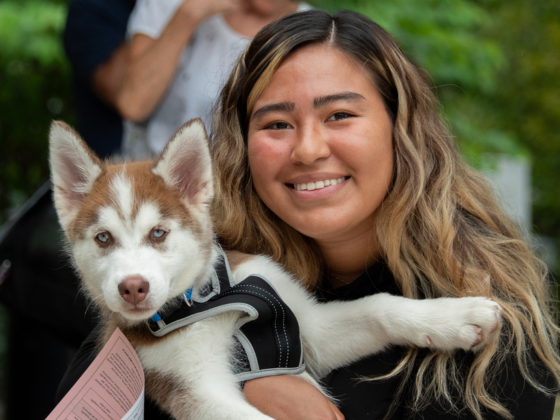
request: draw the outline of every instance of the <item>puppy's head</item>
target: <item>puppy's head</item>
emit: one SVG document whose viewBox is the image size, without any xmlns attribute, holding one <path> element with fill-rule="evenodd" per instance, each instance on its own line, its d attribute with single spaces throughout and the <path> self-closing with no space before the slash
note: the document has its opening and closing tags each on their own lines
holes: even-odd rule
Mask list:
<svg viewBox="0 0 560 420">
<path fill-rule="evenodd" d="M 205 275 L 212 252 L 213 235 L 208 207 L 213 195 L 212 176 L 208 142 L 203 123 L 198 119 L 186 124 L 175 134 L 159 157 L 152 161 L 116 163 L 102 162 L 69 126 L 61 122 L 52 122 L 50 133 L 50 162 L 55 204 L 61 225 L 66 235 L 73 260 L 88 294 L 100 308 L 116 313 L 133 322 L 149 318 L 172 298 L 181 294 L 191 287 L 199 276 Z"/>
</svg>

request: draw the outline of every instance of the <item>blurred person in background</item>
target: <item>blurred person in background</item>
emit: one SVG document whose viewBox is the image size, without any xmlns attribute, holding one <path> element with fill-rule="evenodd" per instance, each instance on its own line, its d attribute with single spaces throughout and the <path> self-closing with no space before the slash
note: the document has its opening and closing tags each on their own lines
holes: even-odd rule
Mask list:
<svg viewBox="0 0 560 420">
<path fill-rule="evenodd" d="M 101 158 L 120 153 L 123 132 L 121 115 L 114 106 L 117 94 L 122 85 L 128 48 L 125 37 L 128 19 L 134 7 L 135 0 L 74 0 L 70 5 L 66 25 L 63 36 L 64 48 L 72 67 L 74 79 L 74 89 L 78 122 L 77 128 L 82 137 Z"/>
<path fill-rule="evenodd" d="M 126 35 L 130 41 L 126 74 L 116 100 L 116 106 L 126 119 L 123 146 L 124 155 L 141 157 L 160 152 L 174 132 L 185 122 L 196 117 L 202 118 L 208 129 L 213 105 L 234 62 L 261 28 L 280 17 L 298 11 L 310 9 L 309 5 L 288 0 L 139 0 L 130 18 Z"/>
</svg>

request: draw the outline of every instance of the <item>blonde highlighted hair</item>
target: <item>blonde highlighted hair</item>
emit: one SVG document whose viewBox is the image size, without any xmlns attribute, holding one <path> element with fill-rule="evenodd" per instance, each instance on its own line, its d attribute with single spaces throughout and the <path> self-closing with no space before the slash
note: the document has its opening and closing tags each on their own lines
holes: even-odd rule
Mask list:
<svg viewBox="0 0 560 420">
<path fill-rule="evenodd" d="M 267 255 L 282 264 L 312 290 L 319 287 L 324 261 L 314 242 L 287 225 L 265 206 L 254 190 L 247 155 L 247 131 L 252 108 L 282 61 L 297 49 L 317 42 L 338 49 L 365 69 L 383 98 L 386 109 L 393 122 L 394 174 L 392 185 L 378 212 L 376 228 L 380 249 L 404 296 L 414 298 L 489 296 L 503 307 L 503 332 L 499 341 L 492 343 L 476 354 L 465 378 L 460 375 L 457 360 L 451 354 L 433 353 L 425 356 L 412 348 L 394 373 L 404 374 L 402 383 L 413 380 L 415 384 L 414 406 L 419 409 L 437 399 L 446 401 L 454 408 L 465 406 L 480 420 L 484 411 L 491 410 L 507 418 L 512 417 L 493 392 L 491 381 L 509 355 L 514 355 L 524 379 L 540 391 L 554 393 L 536 380 L 530 367 L 534 358 L 560 382 L 560 360 L 557 349 L 559 328 L 555 325 L 546 267 L 534 254 L 518 229 L 499 208 L 486 181 L 463 161 L 451 134 L 438 113 L 438 104 L 427 77 L 405 55 L 389 34 L 371 20 L 352 12 L 338 12 L 332 16 L 322 11 L 312 10 L 291 15 L 264 28 L 256 37 L 236 65 L 222 93 L 213 124 L 213 156 L 217 192 L 213 210 L 217 233 L 226 248 Z"/>
</svg>

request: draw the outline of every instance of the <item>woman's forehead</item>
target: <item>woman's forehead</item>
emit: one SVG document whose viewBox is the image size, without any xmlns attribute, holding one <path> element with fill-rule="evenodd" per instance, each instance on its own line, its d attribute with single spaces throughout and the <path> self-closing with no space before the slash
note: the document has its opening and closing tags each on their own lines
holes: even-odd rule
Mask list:
<svg viewBox="0 0 560 420">
<path fill-rule="evenodd" d="M 326 95 L 338 94 L 353 90 L 348 90 L 350 86 L 355 90 L 372 89 L 377 90 L 369 69 L 353 57 L 337 48 L 327 44 L 311 44 L 294 51 L 278 64 L 276 69 L 260 80 L 260 86 L 255 86 L 252 93 L 254 96 L 247 113 L 250 119 L 254 113 L 257 105 L 266 101 L 273 92 L 277 98 L 283 96 L 288 97 L 294 88 L 300 89 L 299 93 L 307 92 L 314 89 L 317 94 L 317 100 Z"/>
</svg>

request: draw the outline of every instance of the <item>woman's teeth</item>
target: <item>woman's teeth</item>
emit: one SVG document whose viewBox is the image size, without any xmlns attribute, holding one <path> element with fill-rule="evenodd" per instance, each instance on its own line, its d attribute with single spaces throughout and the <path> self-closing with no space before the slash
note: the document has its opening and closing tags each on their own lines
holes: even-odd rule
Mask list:
<svg viewBox="0 0 560 420">
<path fill-rule="evenodd" d="M 294 184 L 294 188 L 298 191 L 302 191 L 306 190 L 310 191 L 314 190 L 321 189 L 328 186 L 334 186 L 344 181 L 346 177 L 340 177 L 342 178 L 321 181 L 313 182 L 298 184 Z"/>
</svg>

